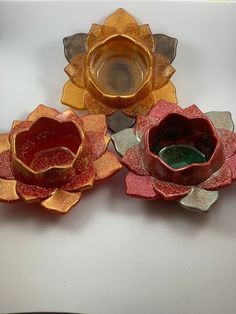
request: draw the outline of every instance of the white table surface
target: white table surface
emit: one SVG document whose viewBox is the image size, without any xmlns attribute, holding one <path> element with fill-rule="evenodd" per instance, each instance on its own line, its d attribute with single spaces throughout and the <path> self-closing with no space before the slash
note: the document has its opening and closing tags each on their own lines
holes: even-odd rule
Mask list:
<svg viewBox="0 0 236 314">
<path fill-rule="evenodd" d="M 106 182 L 86 193 L 79 205 L 66 216 L 56 216 L 48 213 L 36 205 L 0 204 L 0 312 L 45 311 L 68 311 L 105 314 L 236 314 L 236 184 L 222 191 L 218 202 L 206 216 L 185 210 L 174 203 L 165 203 L 161 201 L 144 201 L 126 196 L 124 189 L 125 170 Z M 149 23 L 154 34 L 160 32 L 179 38 L 177 57 L 173 64 L 176 70 L 173 80 L 177 87 L 179 103 L 184 107 L 195 102 L 203 111 L 218 110 L 230 110 L 236 122 L 236 3 L 198 3 L 118 2 L 97 2 L 86 2 L 0 3 L 0 132 L 8 132 L 13 119 L 22 119 L 40 103 L 48 104 L 62 110 L 66 108 L 60 104 L 61 90 L 67 79 L 63 69 L 66 64 L 63 51 L 62 38 L 77 32 L 88 32 L 92 22 L 100 23 L 118 7 L 124 7 L 142 23 Z"/>
</svg>

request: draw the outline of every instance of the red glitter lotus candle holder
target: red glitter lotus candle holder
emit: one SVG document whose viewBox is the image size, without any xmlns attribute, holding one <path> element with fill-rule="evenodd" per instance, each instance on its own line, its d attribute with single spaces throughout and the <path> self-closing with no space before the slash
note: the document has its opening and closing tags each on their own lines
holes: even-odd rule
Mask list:
<svg viewBox="0 0 236 314">
<path fill-rule="evenodd" d="M 194 105 L 184 109 L 172 103 L 162 100 L 150 111 L 148 116 L 138 118 L 135 126 L 112 135 L 112 139 L 118 152 L 123 156 L 122 162 L 129 170 L 126 179 L 126 189 L 128 195 L 149 199 L 177 200 L 183 206 L 187 208 L 206 212 L 218 197 L 218 190 L 231 184 L 236 178 L 236 135 L 233 131 L 234 126 L 229 112 L 209 112 L 204 114 Z"/>
<path fill-rule="evenodd" d="M 116 156 L 106 149 L 110 139 L 107 133 L 107 129 L 106 120 L 104 115 L 90 115 L 79 117 L 70 109 L 60 113 L 56 110 L 40 104 L 28 117 L 26 121 L 15 121 L 9 134 L 0 134 L 0 201 L 8 202 L 22 200 L 26 202 L 38 202 L 45 208 L 50 211 L 62 214 L 66 213 L 80 200 L 82 191 L 91 188 L 95 182 L 103 180 L 110 177 L 122 167 Z"/>
</svg>

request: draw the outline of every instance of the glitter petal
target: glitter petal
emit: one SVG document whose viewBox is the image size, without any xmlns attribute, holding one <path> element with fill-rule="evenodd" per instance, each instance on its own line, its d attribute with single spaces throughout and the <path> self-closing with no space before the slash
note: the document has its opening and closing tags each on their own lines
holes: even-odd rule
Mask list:
<svg viewBox="0 0 236 314">
<path fill-rule="evenodd" d="M 232 156 L 236 153 L 236 133 L 231 133 L 233 132 L 223 129 L 217 129 L 218 134 L 220 137 L 224 147 L 225 155 L 226 159 L 231 157 Z"/>
<path fill-rule="evenodd" d="M 204 115 L 202 111 L 195 105 L 193 105 L 195 104 L 191 105 L 186 108 L 181 110 L 182 114 L 183 114 L 187 117 L 191 119 L 194 118 L 204 117 Z"/>
<path fill-rule="evenodd" d="M 11 168 L 10 157 L 10 151 L 9 150 L 2 152 L 0 155 L 0 178 L 8 180 L 13 180 L 15 179 L 12 172 Z"/>
<path fill-rule="evenodd" d="M 115 112 L 115 109 L 111 107 L 107 106 L 91 96 L 89 93 L 85 92 L 84 99 L 84 104 L 85 106 L 88 110 L 90 114 L 99 114 L 110 115 Z"/>
<path fill-rule="evenodd" d="M 180 200 L 179 203 L 184 207 L 188 209 L 196 210 L 198 211 L 207 212 L 212 205 L 217 201 L 219 195 L 219 191 L 209 191 L 195 187 L 192 190 L 189 194 Z"/>
<path fill-rule="evenodd" d="M 132 23 L 133 27 L 137 27 L 138 26 L 136 21 L 134 17 L 127 13 L 123 8 L 118 8 L 114 13 L 109 16 L 108 17 L 105 22 L 104 25 L 115 28 L 116 29 L 118 33 L 122 33 L 126 31 L 128 25 Z"/>
<path fill-rule="evenodd" d="M 136 145 L 127 150 L 127 151 L 125 155 L 122 159 L 121 162 L 131 171 L 138 175 L 144 175 L 142 176 L 148 175 L 148 173 L 143 164 L 142 159 L 139 148 L 139 145 Z"/>
<path fill-rule="evenodd" d="M 42 104 L 39 104 L 34 111 L 30 113 L 30 114 L 27 118 L 28 121 L 34 121 L 43 116 L 46 117 L 53 117 L 60 113 L 55 109 L 49 107 Z"/>
<path fill-rule="evenodd" d="M 188 194 L 192 189 L 192 187 L 190 186 L 185 186 L 179 185 L 169 182 L 165 182 L 158 180 L 155 179 L 154 182 L 154 187 L 155 191 L 161 195 L 165 200 L 173 200 L 178 199 Z"/>
<path fill-rule="evenodd" d="M 147 199 L 153 199 L 158 198 L 158 193 L 154 190 L 153 185 L 153 180 L 148 176 L 140 176 L 136 175 L 131 172 L 128 172 L 128 173 L 125 180 L 126 188 L 126 192 L 127 194 L 135 197 L 139 197 Z"/>
<path fill-rule="evenodd" d="M 63 190 L 71 192 L 80 192 L 86 189 L 92 188 L 94 180 L 95 179 L 96 171 L 95 167 L 91 164 L 81 173 L 72 177 L 71 180 L 62 187 Z"/>
<path fill-rule="evenodd" d="M 159 120 L 160 119 L 164 117 L 170 113 L 179 112 L 181 111 L 181 109 L 177 104 L 164 100 L 160 100 L 151 110 L 148 115 L 149 116 L 154 117 Z"/>
<path fill-rule="evenodd" d="M 149 94 L 147 97 L 140 101 L 126 108 L 122 109 L 123 113 L 131 117 L 135 117 L 139 115 L 147 115 L 151 108 L 153 107 L 154 103 L 154 98 L 152 94 Z"/>
<path fill-rule="evenodd" d="M 84 80 L 85 62 L 85 54 L 82 54 L 80 53 L 76 55 L 71 59 L 69 64 L 65 67 L 65 71 L 73 83 L 78 87 L 84 88 Z"/>
<path fill-rule="evenodd" d="M 81 119 L 83 122 L 83 130 L 86 132 L 91 132 L 89 131 L 103 133 L 103 135 L 105 135 L 107 131 L 107 128 L 106 119 L 105 115 L 100 114 L 98 115 L 87 115 L 83 117 L 81 117 Z"/>
<path fill-rule="evenodd" d="M 121 169 L 123 167 L 122 166 L 115 154 L 109 151 L 106 151 L 100 158 L 94 161 L 94 165 L 96 169 L 96 176 L 95 180 L 98 181 L 105 179 L 111 176 Z"/>
<path fill-rule="evenodd" d="M 236 180 L 236 154 L 234 155 L 230 158 L 226 160 L 226 164 L 230 166 L 231 170 L 232 178 L 234 180 Z"/>
<path fill-rule="evenodd" d="M 0 201 L 7 202 L 11 202 L 15 201 L 19 199 L 19 197 L 16 192 L 16 181 L 14 180 L 8 180 L 0 179 Z"/>
<path fill-rule="evenodd" d="M 167 84 L 172 76 L 175 72 L 175 70 L 172 66 L 166 59 L 161 56 L 157 54 L 155 55 L 154 56 L 154 75 L 155 79 L 154 84 L 154 90 L 158 89 L 162 87 Z"/>
<path fill-rule="evenodd" d="M 77 87 L 76 85 L 69 80 L 64 86 L 61 100 L 62 104 L 69 106 L 75 109 L 79 109 L 81 110 L 85 109 L 84 100 L 84 96 L 85 90 L 82 88 Z"/>
<path fill-rule="evenodd" d="M 16 187 L 17 194 L 25 201 L 28 202 L 34 202 L 48 198 L 55 190 L 56 189 L 46 188 L 45 188 L 37 186 L 25 184 L 21 182 L 17 182 Z"/>
<path fill-rule="evenodd" d="M 101 156 L 105 151 L 110 140 L 110 137 L 108 136 L 104 136 L 103 132 L 97 132 L 89 131 L 91 132 L 86 132 L 86 136 L 90 143 L 92 152 L 92 160 L 100 158 Z"/>
<path fill-rule="evenodd" d="M 234 124 L 233 122 L 231 113 L 227 111 L 211 111 L 204 114 L 213 122 L 213 123 L 216 128 L 219 128 L 228 130 L 233 132 L 234 128 Z"/>
<path fill-rule="evenodd" d="M 6 133 L 4 134 L 0 134 L 0 153 L 1 153 L 9 149 L 10 148 L 9 135 L 10 134 Z"/>
<path fill-rule="evenodd" d="M 41 205 L 46 209 L 51 212 L 61 214 L 65 214 L 69 212 L 79 201 L 81 197 L 81 192 L 73 193 L 57 189 L 52 195 L 52 196 L 45 200 L 41 202 Z"/>
<path fill-rule="evenodd" d="M 134 132 L 134 129 L 132 128 L 127 128 L 129 129 L 124 129 L 123 131 L 116 133 L 111 136 L 111 138 L 114 143 L 116 149 L 118 153 L 122 156 L 124 156 L 127 150 L 131 147 L 139 143 L 139 142 Z"/>
<path fill-rule="evenodd" d="M 135 131 L 137 138 L 141 141 L 144 134 L 149 127 L 156 124 L 158 121 L 159 120 L 154 117 L 150 116 L 138 116 L 135 125 Z"/>
<path fill-rule="evenodd" d="M 232 174 L 230 166 L 229 166 L 226 164 L 224 164 L 222 168 L 211 176 L 209 179 L 202 183 L 198 185 L 200 188 L 208 190 L 217 190 L 227 186 L 231 185 L 232 181 Z"/>
</svg>

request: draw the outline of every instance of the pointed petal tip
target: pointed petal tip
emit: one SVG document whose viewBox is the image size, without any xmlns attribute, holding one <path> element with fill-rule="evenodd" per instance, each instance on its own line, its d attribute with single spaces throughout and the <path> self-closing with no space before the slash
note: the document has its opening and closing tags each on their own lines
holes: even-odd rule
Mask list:
<svg viewBox="0 0 236 314">
<path fill-rule="evenodd" d="M 133 146 L 137 144 L 139 144 L 139 142 L 134 132 L 134 130 L 133 128 L 129 128 L 121 131 L 112 135 L 111 138 L 114 144 L 116 151 L 122 156 L 124 156 L 127 150 Z"/>
</svg>

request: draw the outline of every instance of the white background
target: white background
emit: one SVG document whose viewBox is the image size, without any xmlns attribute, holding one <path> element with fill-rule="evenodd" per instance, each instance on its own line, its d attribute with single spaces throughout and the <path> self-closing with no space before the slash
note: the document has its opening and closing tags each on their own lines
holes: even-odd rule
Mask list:
<svg viewBox="0 0 236 314">
<path fill-rule="evenodd" d="M 235 202 L 236 184 L 221 192 L 219 201 L 207 215 L 187 211 L 175 204 L 158 201 L 144 201 L 126 196 L 124 189 L 125 169 L 109 181 L 86 193 L 77 207 L 66 216 L 59 217 L 48 213 L 36 205 L 12 204 L 0 204 L 0 312 L 20 311 L 68 311 L 104 314 L 236 314 L 236 213 Z M 88 32 L 92 22 L 100 23 L 118 7 L 123 7 L 135 16 L 140 23 L 149 23 L 154 34 L 160 32 L 179 38 L 177 57 L 173 64 L 176 70 L 173 80 L 177 87 L 179 103 L 184 107 L 195 102 L 203 111 L 218 110 L 230 110 L 236 122 L 236 3 L 212 3 L 104 2 L 45 3 L 0 3 L 0 132 L 8 132 L 13 119 L 23 119 L 39 103 L 48 104 L 62 110 L 66 108 L 60 104 L 61 90 L 67 79 L 63 69 L 66 64 L 63 52 L 62 38 L 77 32 Z"/>
</svg>

